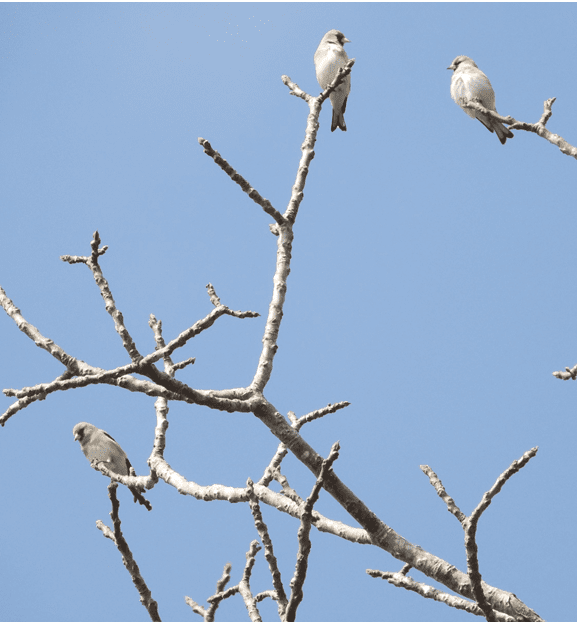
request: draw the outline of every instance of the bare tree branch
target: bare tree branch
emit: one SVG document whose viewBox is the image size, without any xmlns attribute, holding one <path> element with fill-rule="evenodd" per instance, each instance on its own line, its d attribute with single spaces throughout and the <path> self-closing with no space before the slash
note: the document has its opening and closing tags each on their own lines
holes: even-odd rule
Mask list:
<svg viewBox="0 0 577 624">
<path fill-rule="evenodd" d="M 95 231 L 91 243 L 92 255 L 87 257 L 69 256 L 61 256 L 61 259 L 71 264 L 83 262 L 92 271 L 94 279 L 99 288 L 105 304 L 106 311 L 110 314 L 114 321 L 115 329 L 121 338 L 123 345 L 130 357 L 132 361 L 139 361 L 142 357 L 137 348 L 124 323 L 123 315 L 117 308 L 107 281 L 104 277 L 98 262 L 99 256 L 104 254 L 108 247 L 98 249 L 101 241 L 98 231 Z"/>
<path fill-rule="evenodd" d="M 551 373 L 557 378 L 562 380 L 577 379 L 577 364 L 572 368 L 566 367 L 564 371 L 558 371 Z"/>
<path fill-rule="evenodd" d="M 274 554 L 273 544 L 268 532 L 268 529 L 263 519 L 258 500 L 254 492 L 254 484 L 251 479 L 247 479 L 247 491 L 249 498 L 249 503 L 252 514 L 254 518 L 256 528 L 264 547 L 265 557 L 268 563 L 272 578 L 273 586 L 276 593 L 279 615 L 282 622 L 286 611 L 288 600 L 283 586 L 281 576 L 276 557 Z"/>
<path fill-rule="evenodd" d="M 256 600 L 253 595 L 250 586 L 250 579 L 255 562 L 256 555 L 261 548 L 258 541 L 254 540 L 251 544 L 249 551 L 246 554 L 246 564 L 244 569 L 242 578 L 239 584 L 239 591 L 242 597 L 248 612 L 251 621 L 256 622 L 261 622 L 262 620 L 256 604 Z"/>
<path fill-rule="evenodd" d="M 427 599 L 432 599 L 443 603 L 450 607 L 462 610 L 477 616 L 484 617 L 483 611 L 478 607 L 476 603 L 465 600 L 457 596 L 443 592 L 428 585 L 417 581 L 401 573 L 389 572 L 367 569 L 366 572 L 374 578 L 381 578 L 393 585 L 416 593 Z M 496 621 L 511 622 L 517 621 L 514 617 L 498 612 Z"/>
<path fill-rule="evenodd" d="M 340 446 L 337 441 L 332 447 L 328 457 L 323 461 L 320 473 L 311 492 L 304 505 L 303 514 L 301 520 L 301 524 L 298 531 L 298 537 L 299 547 L 294 575 L 290 583 L 292 589 L 291 594 L 286 610 L 286 621 L 293 622 L 296 620 L 296 612 L 303 598 L 303 588 L 306 577 L 308 565 L 308 560 L 312 545 L 310 538 L 310 532 L 312 524 L 312 514 L 313 508 L 319 497 L 322 486 L 327 475 L 331 469 L 334 462 L 338 458 Z"/>
<path fill-rule="evenodd" d="M 454 499 L 448 495 L 441 481 L 433 470 L 427 465 L 421 465 L 420 468 L 429 478 L 431 484 L 435 489 L 442 500 L 446 503 L 448 511 L 454 515 L 459 521 L 461 525 L 466 518 L 466 516 L 455 503 Z"/>
<path fill-rule="evenodd" d="M 477 110 L 492 117 L 502 123 L 509 125 L 511 130 L 523 130 L 534 133 L 548 141 L 559 148 L 562 153 L 577 159 L 577 148 L 571 145 L 560 136 L 551 132 L 546 128 L 546 124 L 552 115 L 552 106 L 557 98 L 550 98 L 544 102 L 544 112 L 538 122 L 533 123 L 517 121 L 511 116 L 504 117 L 500 115 L 495 111 L 486 108 L 478 102 L 470 100 L 467 102 L 466 106 Z"/>
<path fill-rule="evenodd" d="M 494 589 L 482 582 L 482 577 L 479 569 L 478 550 L 476 539 L 476 533 L 479 520 L 482 514 L 509 478 L 527 464 L 530 459 L 536 455 L 538 448 L 536 447 L 526 452 L 519 460 L 515 460 L 508 469 L 501 474 L 491 489 L 485 493 L 481 501 L 469 518 L 459 509 L 452 498 L 448 496 L 440 480 L 429 466 L 421 466 L 422 471 L 428 475 L 431 483 L 446 504 L 448 509 L 461 523 L 465 532 L 465 543 L 467 562 L 468 576 L 470 580 L 472 593 L 477 604 L 488 621 L 500 621 L 501 616 L 493 606 Z"/>
<path fill-rule="evenodd" d="M 234 170 L 226 160 L 222 158 L 218 152 L 214 150 L 209 142 L 201 137 L 199 137 L 198 142 L 203 147 L 204 153 L 211 157 L 214 161 L 233 181 L 237 183 L 246 194 L 256 203 L 262 207 L 265 212 L 274 218 L 279 225 L 284 222 L 284 218 L 272 205 L 269 200 L 264 199 L 241 175 Z"/>
<path fill-rule="evenodd" d="M 206 609 L 187 596 L 185 596 L 185 600 L 188 605 L 207 622 L 213 622 L 216 611 L 220 605 L 221 601 L 239 592 L 238 585 L 225 591 L 226 584 L 230 581 L 230 573 L 232 566 L 229 562 L 224 567 L 223 573 L 216 586 L 216 593 L 207 599 L 210 606 Z"/>
<path fill-rule="evenodd" d="M 100 520 L 97 521 L 97 527 L 103 532 L 104 536 L 113 541 L 117 547 L 122 556 L 124 565 L 131 575 L 132 580 L 140 595 L 140 601 L 147 610 L 152 621 L 157 622 L 161 621 L 158 611 L 158 606 L 140 572 L 139 568 L 121 531 L 121 523 L 118 512 L 120 504 L 116 496 L 116 490 L 118 486 L 115 482 L 108 485 L 109 497 L 112 503 L 112 510 L 110 514 L 113 521 L 114 533 Z"/>
</svg>

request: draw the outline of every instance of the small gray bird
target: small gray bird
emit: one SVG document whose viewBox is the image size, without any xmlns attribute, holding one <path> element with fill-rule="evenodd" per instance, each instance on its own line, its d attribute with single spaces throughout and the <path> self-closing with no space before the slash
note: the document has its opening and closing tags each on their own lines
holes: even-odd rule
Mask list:
<svg viewBox="0 0 577 624">
<path fill-rule="evenodd" d="M 513 138 L 513 133 L 501 123 L 488 115 L 467 106 L 467 101 L 474 101 L 479 103 L 487 109 L 497 112 L 495 105 L 495 93 L 487 76 L 482 72 L 471 58 L 462 55 L 455 58 L 452 63 L 447 69 L 453 70 L 450 90 L 452 99 L 472 118 L 476 118 L 491 132 L 496 132 L 501 143 L 505 144 L 507 138 Z"/>
<path fill-rule="evenodd" d="M 344 66 L 349 59 L 344 49 L 344 44 L 350 42 L 341 31 L 333 29 L 326 33 L 322 39 L 314 55 L 314 60 L 317 79 L 322 89 L 326 89 L 334 80 L 340 68 Z M 338 127 L 343 131 L 347 130 L 344 118 L 348 96 L 350 92 L 351 80 L 349 74 L 339 86 L 331 93 L 330 98 L 333 109 L 331 132 Z"/>
<path fill-rule="evenodd" d="M 132 467 L 130 462 L 126 454 L 117 442 L 106 432 L 87 422 L 80 422 L 74 426 L 73 431 L 74 439 L 79 441 L 81 449 L 89 461 L 96 460 L 103 463 L 107 468 L 122 476 L 131 476 L 130 471 Z M 144 489 L 129 487 L 130 491 L 133 493 L 135 502 L 139 500 L 139 496 Z M 151 508 L 148 503 L 147 508 Z M 144 500 L 140 495 L 140 499 Z"/>
</svg>

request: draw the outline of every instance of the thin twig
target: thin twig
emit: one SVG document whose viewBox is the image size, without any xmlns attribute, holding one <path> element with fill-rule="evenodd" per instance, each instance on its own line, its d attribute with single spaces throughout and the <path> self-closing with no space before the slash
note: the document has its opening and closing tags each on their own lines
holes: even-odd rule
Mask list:
<svg viewBox="0 0 577 624">
<path fill-rule="evenodd" d="M 241 176 L 226 160 L 222 158 L 218 152 L 214 150 L 209 142 L 201 137 L 199 137 L 197 142 L 202 146 L 205 153 L 212 158 L 217 165 L 230 177 L 232 181 L 236 182 L 247 195 L 256 203 L 261 206 L 266 213 L 273 217 L 278 224 L 282 224 L 284 220 L 283 216 L 273 207 L 269 200 L 264 198 L 250 185 L 248 181 Z"/>
<path fill-rule="evenodd" d="M 152 598 L 152 594 L 143 578 L 126 541 L 121 530 L 121 521 L 118 513 L 120 504 L 116 495 L 118 484 L 112 482 L 108 488 L 110 498 L 112 505 L 112 510 L 110 513 L 113 523 L 114 530 L 112 535 L 110 529 L 100 521 L 97 521 L 97 527 L 103 532 L 104 536 L 113 541 L 117 547 L 122 556 L 124 565 L 131 576 L 132 580 L 140 595 L 140 601 L 147 610 L 152 621 L 157 622 L 161 621 L 158 611 L 158 603 Z"/>
</svg>

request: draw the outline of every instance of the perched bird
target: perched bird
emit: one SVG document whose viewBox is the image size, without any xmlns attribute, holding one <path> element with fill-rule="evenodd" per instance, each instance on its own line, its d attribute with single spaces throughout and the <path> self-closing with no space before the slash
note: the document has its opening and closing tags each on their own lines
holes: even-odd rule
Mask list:
<svg viewBox="0 0 577 624">
<path fill-rule="evenodd" d="M 89 461 L 96 460 L 103 463 L 107 468 L 122 476 L 131 476 L 130 471 L 132 467 L 130 462 L 126 454 L 117 442 L 106 432 L 87 422 L 80 422 L 74 426 L 73 431 L 74 439 L 79 441 L 82 450 Z M 140 499 L 144 500 L 141 495 L 143 488 L 129 487 L 135 498 L 135 502 Z M 146 506 L 150 509 L 148 501 Z"/>
<path fill-rule="evenodd" d="M 339 68 L 344 67 L 349 58 L 343 47 L 345 43 L 350 42 L 340 31 L 333 29 L 326 33 L 322 39 L 314 55 L 317 80 L 323 90 L 329 86 L 337 75 Z M 343 131 L 347 130 L 344 118 L 348 96 L 350 92 L 351 80 L 349 74 L 330 96 L 333 109 L 331 132 L 338 127 Z"/>
<path fill-rule="evenodd" d="M 457 56 L 448 68 L 454 70 L 452 77 L 450 90 L 452 99 L 472 118 L 476 118 L 491 132 L 495 131 L 501 143 L 505 144 L 507 138 L 513 138 L 513 133 L 501 123 L 488 115 L 467 106 L 467 101 L 476 101 L 487 109 L 496 111 L 494 91 L 488 78 L 477 66 L 473 60 L 466 56 Z"/>
</svg>

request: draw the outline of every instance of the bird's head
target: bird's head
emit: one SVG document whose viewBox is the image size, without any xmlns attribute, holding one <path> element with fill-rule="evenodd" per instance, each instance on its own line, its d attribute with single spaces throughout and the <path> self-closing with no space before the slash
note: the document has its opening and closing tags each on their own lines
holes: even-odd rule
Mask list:
<svg viewBox="0 0 577 624">
<path fill-rule="evenodd" d="M 455 57 L 452 63 L 447 69 L 452 70 L 456 70 L 460 65 L 464 64 L 468 64 L 474 66 L 472 67 L 477 67 L 476 63 L 469 57 L 462 55 Z"/>
<path fill-rule="evenodd" d="M 88 423 L 84 422 L 80 422 L 74 426 L 73 430 L 74 440 L 82 442 L 85 438 L 90 429 L 94 427 Z"/>
<path fill-rule="evenodd" d="M 335 29 L 333 29 L 326 33 L 324 40 L 328 43 L 333 43 L 338 44 L 342 46 L 346 43 L 350 42 L 343 33 Z"/>
</svg>

